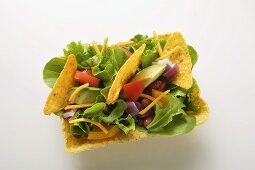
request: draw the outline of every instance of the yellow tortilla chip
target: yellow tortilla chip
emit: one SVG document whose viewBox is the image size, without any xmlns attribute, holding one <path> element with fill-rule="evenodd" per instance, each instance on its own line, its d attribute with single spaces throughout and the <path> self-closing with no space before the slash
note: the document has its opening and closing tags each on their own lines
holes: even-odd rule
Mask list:
<svg viewBox="0 0 255 170">
<path fill-rule="evenodd" d="M 109 91 L 108 96 L 106 102 L 107 104 L 111 104 L 115 102 L 118 98 L 120 92 L 123 86 L 136 71 L 139 66 L 141 57 L 146 46 L 146 44 L 143 44 L 140 48 L 136 50 L 122 66 L 118 72 L 115 78 Z"/>
<path fill-rule="evenodd" d="M 169 51 L 165 52 L 165 54 L 164 54 L 158 58 L 154 60 L 156 61 L 163 60 L 161 59 L 169 58 L 169 56 L 171 56 L 175 58 L 179 58 L 177 57 L 181 55 L 180 54 L 181 48 L 178 46 L 176 46 L 176 47 Z"/>
<path fill-rule="evenodd" d="M 168 38 L 164 47 L 163 52 L 164 54 L 172 50 L 177 47 L 178 47 L 181 49 L 179 55 L 171 55 L 169 56 L 169 60 L 177 64 L 179 68 L 179 72 L 177 74 L 174 78 L 172 82 L 172 83 L 177 85 L 183 88 L 188 89 L 191 87 L 193 82 L 192 77 L 191 68 L 192 70 L 192 65 L 191 58 L 189 54 L 188 48 L 183 37 L 182 37 L 181 33 L 177 32 L 173 32 L 175 33 L 170 34 Z"/>
<path fill-rule="evenodd" d="M 75 56 L 72 54 L 68 56 L 66 63 L 58 78 L 55 83 L 53 88 L 47 99 L 44 109 L 44 114 L 48 115 L 54 112 L 58 111 L 62 109 L 66 106 L 68 105 L 68 101 L 69 95 L 68 95 L 70 90 L 73 86 L 74 80 L 73 80 L 77 67 L 77 62 Z"/>
<path fill-rule="evenodd" d="M 172 33 L 166 33 L 164 34 L 158 35 L 158 38 L 161 40 L 167 40 L 171 34 Z"/>
</svg>

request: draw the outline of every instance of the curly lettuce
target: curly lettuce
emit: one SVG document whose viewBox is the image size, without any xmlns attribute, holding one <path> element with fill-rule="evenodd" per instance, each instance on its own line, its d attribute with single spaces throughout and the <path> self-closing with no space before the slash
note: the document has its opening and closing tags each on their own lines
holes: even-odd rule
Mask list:
<svg viewBox="0 0 255 170">
<path fill-rule="evenodd" d="M 115 124 L 126 134 L 128 134 L 129 131 L 134 130 L 135 130 L 135 122 L 134 118 L 130 115 L 126 116 L 128 117 L 117 119 L 115 122 Z"/>
<path fill-rule="evenodd" d="M 104 114 L 104 110 L 106 106 L 107 105 L 103 102 L 99 102 L 88 108 L 83 111 L 82 110 L 78 110 L 74 115 L 75 119 L 82 118 L 88 118 L 101 123 L 112 124 L 114 124 L 118 126 L 123 132 L 127 134 L 130 130 L 134 130 L 135 128 L 135 121 L 133 117 L 129 115 L 124 114 L 125 109 L 127 108 L 126 103 L 122 100 L 117 100 L 113 107 L 114 107 L 111 112 L 107 115 Z M 82 135 L 87 135 L 91 129 L 91 125 L 87 123 L 83 122 L 79 122 L 78 124 L 72 125 L 70 131 L 74 136 L 78 137 Z"/>
<path fill-rule="evenodd" d="M 158 135 L 163 135 L 172 136 L 186 133 L 192 130 L 196 124 L 196 118 L 190 115 L 187 115 L 183 109 L 185 106 L 182 101 L 178 98 L 171 94 L 167 94 L 168 105 L 164 108 L 160 108 L 157 104 L 156 107 L 155 112 L 155 116 L 152 122 L 145 128 L 141 127 L 137 128 L 153 136 Z"/>
<path fill-rule="evenodd" d="M 117 72 L 127 59 L 127 57 L 125 53 L 119 49 L 113 49 L 109 47 L 104 51 L 102 55 L 97 55 L 93 47 L 88 44 L 83 44 L 80 40 L 78 43 L 74 42 L 69 43 L 65 49 L 63 49 L 64 53 L 64 57 L 57 57 L 50 60 L 45 66 L 43 72 L 43 78 L 46 85 L 52 88 L 60 74 L 66 62 L 67 55 L 74 54 L 78 64 L 78 69 L 82 70 L 87 69 L 91 69 L 93 74 L 101 80 L 105 86 L 110 86 Z M 98 47 L 101 48 L 101 46 Z"/>
</svg>

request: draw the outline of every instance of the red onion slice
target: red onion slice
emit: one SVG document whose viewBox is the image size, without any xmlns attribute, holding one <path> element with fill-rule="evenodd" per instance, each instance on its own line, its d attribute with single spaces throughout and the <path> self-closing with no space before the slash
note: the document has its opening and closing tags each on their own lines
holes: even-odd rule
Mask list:
<svg viewBox="0 0 255 170">
<path fill-rule="evenodd" d="M 169 59 L 165 58 L 165 59 L 160 60 L 156 62 L 151 63 L 155 65 L 158 64 L 163 64 L 167 65 L 166 70 L 165 68 L 165 72 L 169 70 L 171 68 L 169 66 L 173 65 L 172 64 L 172 63 Z"/>
<path fill-rule="evenodd" d="M 128 58 L 133 54 L 130 52 L 130 51 L 123 47 L 117 47 L 124 52 Z"/>
<path fill-rule="evenodd" d="M 139 111 L 135 103 L 135 102 L 128 101 L 126 102 L 127 106 L 126 112 L 131 115 L 134 116 L 138 115 L 139 113 Z"/>
<path fill-rule="evenodd" d="M 166 64 L 166 68 L 163 74 L 163 76 L 169 80 L 171 80 L 175 74 L 176 75 L 179 71 L 179 68 L 177 64 L 174 63 L 174 65 L 169 59 L 165 58 L 165 59 L 155 62 L 152 63 L 155 64 Z"/>
<path fill-rule="evenodd" d="M 163 76 L 169 80 L 173 80 L 171 79 L 179 72 L 179 68 L 177 64 L 173 64 L 171 67 L 171 69 L 164 73 Z"/>
<path fill-rule="evenodd" d="M 77 109 L 72 109 L 70 110 L 66 110 L 63 114 L 64 119 L 65 118 L 69 118 L 73 117 Z"/>
<path fill-rule="evenodd" d="M 135 104 L 139 111 L 143 110 L 144 107 L 143 106 L 140 102 L 136 101 L 135 100 Z"/>
</svg>

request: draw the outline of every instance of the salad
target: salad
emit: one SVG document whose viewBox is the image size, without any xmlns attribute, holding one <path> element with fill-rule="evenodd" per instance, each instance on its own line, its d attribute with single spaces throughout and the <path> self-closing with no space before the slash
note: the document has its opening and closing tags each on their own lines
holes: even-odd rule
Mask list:
<svg viewBox="0 0 255 170">
<path fill-rule="evenodd" d="M 195 65 L 197 60 L 197 51 L 191 46 L 186 44 L 184 39 L 179 32 L 158 35 L 154 32 L 152 37 L 140 34 L 136 35 L 127 42 L 120 42 L 109 46 L 107 37 L 101 46 L 94 41 L 91 44 L 79 42 L 70 42 L 63 51 L 63 56 L 52 58 L 45 66 L 43 72 L 43 78 L 46 85 L 52 89 L 44 108 L 44 114 L 49 115 L 53 113 L 61 118 L 66 150 L 70 152 L 77 152 L 85 150 L 92 149 L 112 143 L 117 143 L 145 138 L 151 136 L 157 136 L 161 135 L 172 136 L 183 134 L 189 132 L 197 125 L 204 123 L 208 117 L 208 107 L 204 101 L 200 98 L 200 91 L 195 79 L 192 76 L 192 69 Z"/>
</svg>

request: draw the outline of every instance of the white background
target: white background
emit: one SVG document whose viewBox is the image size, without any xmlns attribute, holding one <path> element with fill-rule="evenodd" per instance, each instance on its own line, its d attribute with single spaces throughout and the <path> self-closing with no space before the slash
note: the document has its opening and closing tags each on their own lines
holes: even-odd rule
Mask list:
<svg viewBox="0 0 255 170">
<path fill-rule="evenodd" d="M 255 169 L 255 120 L 254 101 L 255 93 L 254 87 L 255 81 L 255 49 L 254 45 L 255 35 L 255 0 L 243 1 L 239 0 L 225 1 L 188 0 L 184 1 L 151 1 L 147 0 L 139 1 L 84 1 L 57 1 L 45 0 L 38 2 L 33 0 L 17 1 L 0 0 L 0 133 L 0 169 L 50 170 L 57 169 L 63 170 L 102 169 L 119 169 L 123 170 L 132 169 L 139 169 L 212 170 L 230 170 L 241 169 L 250 170 Z M 154 29 L 158 33 L 177 31 L 182 32 L 188 44 L 192 44 L 197 50 L 199 54 L 199 59 L 194 70 L 194 74 L 202 90 L 202 97 L 208 102 L 211 112 L 210 120 L 203 125 L 196 128 L 189 134 L 175 137 L 158 137 L 136 142 L 110 146 L 92 151 L 75 154 L 71 154 L 64 152 L 59 119 L 53 116 L 44 116 L 42 111 L 47 96 L 50 90 L 44 83 L 42 79 L 42 70 L 46 62 L 51 58 L 62 54 L 62 50 L 68 42 L 81 40 L 85 42 L 90 42 L 94 39 L 101 43 L 104 37 L 108 35 L 110 43 L 126 40 L 138 33 L 151 34 Z"/>
</svg>

